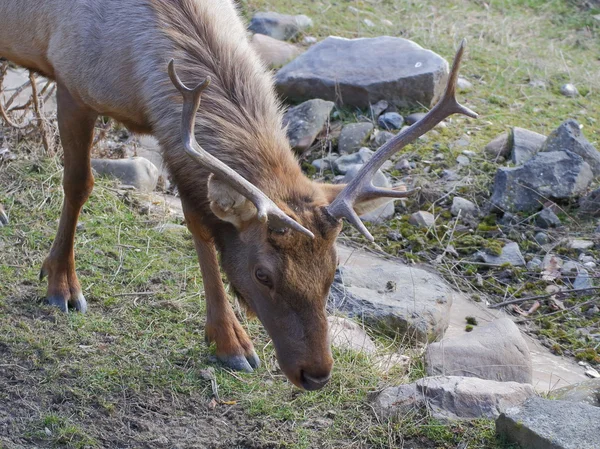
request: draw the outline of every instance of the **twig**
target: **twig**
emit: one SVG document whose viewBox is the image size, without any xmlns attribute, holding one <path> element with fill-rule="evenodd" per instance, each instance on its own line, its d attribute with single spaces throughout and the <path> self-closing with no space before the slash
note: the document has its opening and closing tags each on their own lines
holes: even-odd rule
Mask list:
<svg viewBox="0 0 600 449">
<path fill-rule="evenodd" d="M 518 298 L 510 300 L 495 304 L 490 305 L 489 308 L 499 308 L 506 305 L 524 302 L 530 300 L 534 300 L 547 298 L 558 295 L 573 293 L 583 293 L 589 291 L 593 291 L 600 290 L 600 287 L 589 287 L 591 288 L 578 289 L 574 289 L 564 290 L 552 293 L 541 295 L 529 297 L 522 298 Z"/>
<path fill-rule="evenodd" d="M 130 296 L 148 296 L 156 294 L 156 292 L 150 292 L 146 291 L 148 292 L 136 292 L 124 293 L 114 294 L 113 296 L 119 297 Z"/>
<path fill-rule="evenodd" d="M 579 304 L 577 304 L 568 308 L 560 310 L 545 314 L 539 315 L 534 317 L 530 317 L 514 321 L 517 323 L 520 323 L 530 321 L 532 320 L 545 318 L 550 316 L 559 314 L 560 313 L 568 312 L 577 308 L 580 308 L 593 303 L 596 301 L 594 300 L 590 300 Z"/>
<path fill-rule="evenodd" d="M 4 62 L 0 68 L 0 116 L 6 123 L 10 127 L 18 129 L 23 129 L 28 125 L 24 124 L 18 124 L 14 122 L 9 118 L 4 106 L 2 98 L 3 86 L 4 78 L 6 73 L 8 69 L 8 62 Z"/>
<path fill-rule="evenodd" d="M 32 92 L 32 96 L 34 111 L 38 121 L 38 127 L 40 131 L 42 138 L 42 142 L 45 150 L 47 154 L 51 154 L 51 149 L 47 130 L 45 118 L 42 113 L 38 96 L 37 84 L 36 82 L 34 73 L 31 70 L 29 73 L 29 79 L 31 84 Z"/>
</svg>

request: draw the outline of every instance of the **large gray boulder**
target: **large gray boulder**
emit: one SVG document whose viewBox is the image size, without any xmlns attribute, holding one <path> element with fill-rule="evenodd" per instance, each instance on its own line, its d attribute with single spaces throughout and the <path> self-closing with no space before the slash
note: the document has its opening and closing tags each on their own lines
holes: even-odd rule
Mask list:
<svg viewBox="0 0 600 449">
<path fill-rule="evenodd" d="M 528 449 L 600 449 L 600 408 L 573 402 L 548 400 L 533 396 L 520 406 L 509 408 L 496 419 L 496 430 L 499 435 L 509 441 Z"/>
<path fill-rule="evenodd" d="M 448 73 L 448 63 L 440 56 L 406 39 L 383 36 L 375 38 L 348 39 L 337 37 L 330 37 L 318 43 L 296 59 L 282 68 L 276 75 L 276 85 L 281 95 L 295 101 L 301 101 L 312 98 L 322 98 L 346 105 L 364 108 L 381 100 L 385 100 L 391 105 L 402 107 L 429 107 L 434 105 L 443 92 Z"/>
<path fill-rule="evenodd" d="M 557 399 L 583 403 L 600 408 L 600 378 L 596 378 L 558 389 L 551 392 L 552 396 Z"/>
<path fill-rule="evenodd" d="M 423 342 L 436 340 L 441 337 L 449 323 L 449 312 L 454 295 L 461 295 L 454 291 L 439 275 L 418 267 L 405 265 L 399 261 L 385 259 L 357 249 L 352 249 L 339 245 L 338 250 L 340 265 L 330 292 L 328 307 L 333 310 L 339 310 L 371 326 L 392 334 L 397 334 L 402 337 Z"/>
<path fill-rule="evenodd" d="M 558 128 L 551 133 L 543 144 L 541 151 L 547 152 L 558 151 L 564 151 L 566 150 L 579 155 L 589 164 L 594 176 L 600 176 L 600 154 L 588 140 L 584 136 L 577 121 L 570 119 L 561 124 Z"/>
<path fill-rule="evenodd" d="M 91 164 L 92 168 L 98 175 L 114 177 L 118 179 L 122 184 L 132 186 L 143 192 L 150 192 L 155 189 L 158 181 L 159 172 L 156 166 L 148 160 L 142 157 L 134 157 L 126 159 L 92 159 Z"/>
<path fill-rule="evenodd" d="M 491 203 L 496 207 L 504 211 L 513 212 L 533 212 L 542 208 L 542 204 L 549 199 L 568 199 L 584 193 L 593 178 L 593 174 L 588 164 L 578 155 L 569 151 L 555 151 L 553 152 L 541 152 L 520 167 L 498 169 L 495 177 L 494 188 Z"/>
<path fill-rule="evenodd" d="M 528 384 L 522 384 L 515 382 L 500 382 L 469 377 L 449 376 L 445 377 L 427 377 L 410 384 L 386 388 L 374 398 L 373 407 L 378 415 L 384 417 L 403 416 L 418 408 L 427 408 L 435 419 L 460 419 L 495 418 L 508 408 L 520 405 L 535 394 L 533 387 Z"/>
<path fill-rule="evenodd" d="M 460 337 L 445 339 L 437 343 L 433 343 L 428 346 L 425 356 L 426 370 L 429 376 L 445 375 L 475 377 L 505 382 L 512 381 L 523 383 L 532 383 L 532 365 L 530 352 L 527 344 L 514 322 L 508 318 L 501 318 Z"/>
<path fill-rule="evenodd" d="M 308 17 L 304 15 L 298 15 L 294 16 L 281 14 L 273 12 L 258 12 L 252 18 L 248 29 L 254 33 L 266 35 L 279 40 L 287 40 L 292 39 L 297 36 L 300 32 L 312 26 L 312 20 Z"/>
<path fill-rule="evenodd" d="M 315 139 L 324 127 L 328 119 L 335 103 L 319 99 L 313 99 L 291 108 L 286 112 L 283 119 L 284 125 L 288 127 L 287 132 L 288 138 L 293 149 L 299 152 L 303 152 L 310 148 Z"/>
</svg>

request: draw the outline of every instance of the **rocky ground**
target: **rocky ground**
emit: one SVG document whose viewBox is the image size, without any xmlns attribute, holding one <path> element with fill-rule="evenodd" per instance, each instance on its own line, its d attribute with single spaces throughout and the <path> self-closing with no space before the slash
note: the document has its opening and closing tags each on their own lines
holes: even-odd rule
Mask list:
<svg viewBox="0 0 600 449">
<path fill-rule="evenodd" d="M 102 180 L 82 216 L 78 252 L 93 312 L 85 317 L 63 316 L 40 304 L 43 288 L 32 282 L 53 235 L 60 204 L 60 158 L 53 128 L 51 86 L 42 89 L 48 115 L 43 127 L 27 125 L 31 117 L 16 110 L 11 117 L 26 128 L 0 127 L 0 250 L 4 256 L 0 269 L 0 447 L 62 446 L 75 447 L 515 447 L 600 448 L 597 438 L 600 352 L 600 226 L 599 77 L 597 66 L 599 13 L 596 5 L 547 2 L 422 4 L 309 5 L 285 0 L 278 4 L 244 3 L 253 47 L 274 71 L 277 89 L 289 106 L 285 118 L 290 141 L 309 177 L 328 182 L 348 182 L 381 145 L 421 119 L 441 94 L 456 41 L 468 36 L 469 44 L 458 85 L 460 101 L 481 114 L 477 120 L 453 116 L 410 145 L 384 165 L 374 181 L 378 186 L 420 187 L 418 194 L 363 217 L 377 241 L 372 246 L 348 226 L 340 239 L 340 266 L 329 299 L 330 330 L 337 360 L 333 383 L 320 393 L 303 394 L 289 386 L 277 366 L 269 340 L 258 324 L 248 322 L 266 367 L 249 376 L 212 368 L 210 350 L 200 343 L 203 300 L 189 235 L 183 226 L 177 196 L 151 139 L 137 139 L 115 124 L 100 122 L 93 169 L 117 181 Z M 20 86 L 28 74 L 10 69 L 4 85 Z M 27 104 L 29 92 L 25 88 L 18 99 Z M 14 90 L 4 93 L 6 104 Z"/>
</svg>

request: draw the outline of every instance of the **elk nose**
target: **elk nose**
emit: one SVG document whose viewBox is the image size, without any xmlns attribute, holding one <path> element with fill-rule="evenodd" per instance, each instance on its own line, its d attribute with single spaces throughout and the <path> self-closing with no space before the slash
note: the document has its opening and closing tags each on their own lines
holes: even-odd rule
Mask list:
<svg viewBox="0 0 600 449">
<path fill-rule="evenodd" d="M 301 373 L 301 378 L 303 386 L 306 390 L 311 391 L 318 390 L 324 387 L 331 378 L 331 374 L 330 372 L 323 376 L 317 376 L 308 374 L 306 371 L 302 370 Z"/>
</svg>

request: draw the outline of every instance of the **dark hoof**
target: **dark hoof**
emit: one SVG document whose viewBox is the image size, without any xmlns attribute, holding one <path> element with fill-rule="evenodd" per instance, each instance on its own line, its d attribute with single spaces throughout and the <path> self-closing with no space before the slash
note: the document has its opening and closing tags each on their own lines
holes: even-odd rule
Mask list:
<svg viewBox="0 0 600 449">
<path fill-rule="evenodd" d="M 52 295 L 47 298 L 47 303 L 52 306 L 58 307 L 62 312 L 67 313 L 68 311 L 67 299 L 61 295 Z"/>
<path fill-rule="evenodd" d="M 87 311 L 87 302 L 83 294 L 81 293 L 80 293 L 76 295 L 72 295 L 72 296 L 68 303 L 70 307 L 81 313 L 86 313 Z"/>
<path fill-rule="evenodd" d="M 249 373 L 260 366 L 260 361 L 256 353 L 254 351 L 248 356 L 238 355 L 222 356 L 218 356 L 218 360 L 224 365 L 233 370 L 238 371 L 243 371 Z"/>
<path fill-rule="evenodd" d="M 48 304 L 52 306 L 58 307 L 62 312 L 67 313 L 69 308 L 74 309 L 79 312 L 84 313 L 87 311 L 87 302 L 84 297 L 82 293 L 73 296 L 68 301 L 63 295 L 53 295 L 48 297 L 47 300 Z"/>
</svg>

